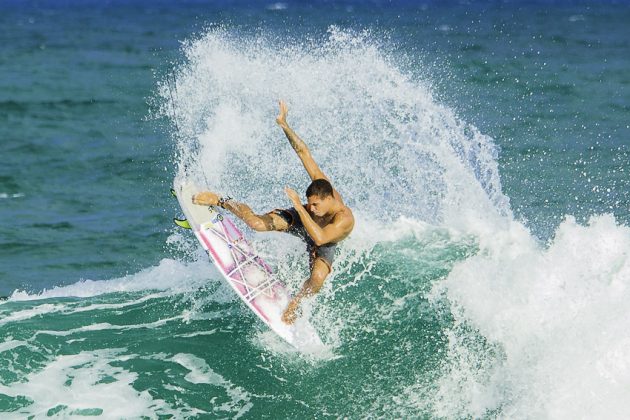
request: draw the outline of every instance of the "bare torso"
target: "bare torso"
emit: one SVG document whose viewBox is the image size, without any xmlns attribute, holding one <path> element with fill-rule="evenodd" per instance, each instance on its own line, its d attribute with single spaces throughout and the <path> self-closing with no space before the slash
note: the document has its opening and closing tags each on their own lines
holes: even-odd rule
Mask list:
<svg viewBox="0 0 630 420">
<path fill-rule="evenodd" d="M 349 229 L 333 243 L 337 243 L 347 238 L 353 229 L 354 223 L 354 217 L 350 208 L 345 205 L 339 193 L 335 190 L 333 190 L 333 196 L 340 204 L 340 209 L 333 213 L 322 216 L 316 216 L 310 209 L 308 203 L 305 207 L 309 214 L 316 223 L 319 226 L 323 228 L 331 224 L 344 224 L 345 221 L 349 222 Z"/>
</svg>

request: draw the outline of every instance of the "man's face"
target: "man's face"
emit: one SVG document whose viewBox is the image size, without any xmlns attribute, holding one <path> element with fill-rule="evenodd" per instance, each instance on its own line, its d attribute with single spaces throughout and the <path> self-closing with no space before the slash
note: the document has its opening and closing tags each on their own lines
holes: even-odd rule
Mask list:
<svg viewBox="0 0 630 420">
<path fill-rule="evenodd" d="M 307 201 L 310 207 L 311 212 L 316 216 L 321 217 L 325 215 L 330 209 L 333 203 L 333 196 L 328 196 L 324 198 L 317 195 L 307 197 Z"/>
</svg>

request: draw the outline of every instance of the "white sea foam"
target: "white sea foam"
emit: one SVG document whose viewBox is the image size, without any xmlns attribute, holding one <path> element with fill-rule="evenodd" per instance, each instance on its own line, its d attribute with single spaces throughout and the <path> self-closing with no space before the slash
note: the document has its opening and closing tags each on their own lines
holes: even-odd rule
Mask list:
<svg viewBox="0 0 630 420">
<path fill-rule="evenodd" d="M 25 194 L 23 193 L 11 193 L 13 194 L 5 193 L 0 193 L 0 199 L 19 198 L 21 198 L 25 196 Z"/>
<path fill-rule="evenodd" d="M 192 333 L 182 334 L 176 335 L 176 337 L 186 338 L 190 338 L 200 336 L 207 336 L 215 334 L 217 332 L 217 328 L 207 331 L 200 331 Z"/>
<path fill-rule="evenodd" d="M 443 283 L 436 287 L 435 295 L 445 293 L 452 304 L 457 322 L 473 326 L 497 350 L 498 354 L 472 350 L 466 343 L 469 337 L 451 333 L 449 351 L 450 368 L 439 384 L 439 392 L 434 402 L 437 415 L 448 417 L 480 417 L 489 410 L 500 410 L 504 418 L 621 418 L 630 412 L 630 400 L 626 397 L 630 385 L 630 308 L 627 303 L 630 299 L 630 228 L 618 225 L 611 215 L 592 217 L 587 226 L 578 225 L 570 216 L 560 226 L 549 246 L 542 246 L 519 224 L 486 240 L 478 255 L 458 264 Z"/>
<path fill-rule="evenodd" d="M 28 343 L 24 341 L 16 340 L 12 340 L 10 339 L 0 343 L 0 353 L 6 352 L 18 347 L 24 346 L 28 346 Z"/>
<path fill-rule="evenodd" d="M 64 305 L 56 304 L 43 304 L 38 306 L 31 308 L 10 313 L 11 314 L 7 315 L 0 319 L 0 326 L 15 322 L 19 322 L 28 319 L 42 315 L 62 311 L 65 307 Z"/>
<path fill-rule="evenodd" d="M 117 310 L 121 309 L 126 308 L 132 305 L 139 305 L 144 303 L 150 300 L 157 299 L 167 296 L 166 291 L 161 293 L 151 293 L 139 298 L 127 301 L 122 303 L 102 304 L 91 304 L 84 306 L 72 306 L 68 308 L 65 312 L 70 313 L 77 313 L 94 311 L 109 310 Z"/>
<path fill-rule="evenodd" d="M 186 412 L 195 414 L 195 410 L 183 411 L 171 408 L 165 401 L 153 398 L 148 391 L 138 391 L 132 386 L 138 375 L 119 366 L 112 365 L 124 350 L 120 349 L 108 349 L 69 355 L 60 355 L 49 362 L 42 370 L 31 373 L 22 381 L 13 383 L 9 386 L 0 385 L 0 393 L 13 397 L 20 396 L 28 398 L 33 403 L 10 413 L 3 413 L 3 419 L 19 419 L 28 417 L 43 418 L 54 416 L 65 418 L 88 416 L 101 416 L 105 418 L 154 418 L 157 414 L 181 417 Z"/>
<path fill-rule="evenodd" d="M 162 319 L 149 323 L 141 324 L 119 325 L 115 325 L 108 323 L 102 323 L 92 324 L 76 328 L 61 331 L 45 330 L 40 330 L 35 334 L 38 335 L 67 336 L 83 332 L 89 332 L 107 330 L 121 330 L 123 331 L 139 329 L 154 329 L 162 326 L 170 322 L 182 319 L 184 316 L 178 316 Z"/>
<path fill-rule="evenodd" d="M 281 187 L 288 184 L 303 191 L 309 179 L 275 121 L 278 98 L 285 99 L 289 106 L 289 121 L 310 147 L 314 156 L 355 211 L 369 214 L 373 219 L 390 220 L 403 216 L 430 223 L 465 224 L 466 218 L 496 226 L 497 215 L 510 213 L 506 198 L 501 192 L 496 160 L 496 150 L 490 138 L 457 118 L 453 111 L 435 101 L 427 82 L 417 80 L 391 64 L 405 58 L 391 56 L 367 33 L 349 33 L 331 27 L 327 41 L 299 43 L 265 37 L 234 36 L 223 30 L 214 30 L 183 46 L 187 61 L 177 72 L 175 86 L 163 85 L 160 92 L 164 99 L 164 115 L 177 118 L 179 177 L 191 177 L 213 189 L 250 203 L 257 212 L 290 205 Z"/>
<path fill-rule="evenodd" d="M 134 292 L 148 290 L 166 290 L 177 293 L 193 290 L 208 284 L 208 279 L 218 275 L 207 259 L 201 259 L 196 262 L 186 263 L 171 259 L 163 259 L 157 266 L 148 268 L 134 274 L 130 274 L 120 278 L 107 280 L 85 280 L 66 286 L 57 287 L 38 293 L 30 293 L 22 291 L 14 291 L 10 297 L 9 301 L 19 301 L 43 299 L 57 297 L 89 297 L 118 292 Z"/>
<path fill-rule="evenodd" d="M 250 410 L 253 405 L 250 401 L 251 397 L 247 391 L 240 387 L 236 386 L 219 374 L 215 372 L 204 360 L 194 355 L 185 353 L 178 353 L 169 360 L 177 363 L 190 371 L 184 378 L 187 381 L 194 384 L 208 384 L 223 388 L 230 399 L 230 402 L 219 405 L 215 405 L 214 412 L 223 412 L 236 413 L 231 415 L 232 418 L 240 418 Z"/>
</svg>

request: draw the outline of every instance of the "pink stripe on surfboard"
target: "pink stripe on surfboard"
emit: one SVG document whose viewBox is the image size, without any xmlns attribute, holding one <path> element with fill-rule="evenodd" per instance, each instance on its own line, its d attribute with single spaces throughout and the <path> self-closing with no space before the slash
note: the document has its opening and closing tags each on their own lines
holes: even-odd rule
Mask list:
<svg viewBox="0 0 630 420">
<path fill-rule="evenodd" d="M 232 221 L 232 220 L 228 218 L 224 218 L 220 223 L 228 224 L 228 225 L 237 233 L 239 241 L 244 239 L 244 237 L 242 233 Z M 261 258 L 257 256 L 256 258 L 258 261 L 265 269 L 269 274 L 273 274 L 270 266 Z M 245 240 L 245 242 L 248 246 L 250 252 L 253 253 L 253 250 L 250 243 L 249 242 Z"/>
<path fill-rule="evenodd" d="M 209 240 L 205 237 L 205 235 L 203 231 L 199 231 L 199 235 L 203 240 L 207 248 L 212 254 L 216 262 L 224 272 L 228 272 L 225 266 L 223 265 L 222 261 L 219 257 L 214 250 L 212 245 Z"/>
<path fill-rule="evenodd" d="M 212 254 L 215 260 L 218 264 L 226 276 L 227 271 L 225 267 L 214 250 L 212 245 L 209 240 L 205 235 L 204 231 L 199 231 L 199 236 L 202 238 L 208 249 Z M 270 322 L 269 317 L 264 313 L 260 307 L 255 301 L 257 297 L 249 302 L 263 318 L 268 322 Z M 236 282 L 237 289 L 242 297 L 246 294 L 243 286 L 237 283 Z"/>
</svg>

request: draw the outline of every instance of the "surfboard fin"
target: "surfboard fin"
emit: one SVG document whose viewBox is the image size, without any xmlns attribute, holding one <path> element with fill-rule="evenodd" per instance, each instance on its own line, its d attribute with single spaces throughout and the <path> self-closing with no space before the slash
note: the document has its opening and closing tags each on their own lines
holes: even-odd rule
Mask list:
<svg viewBox="0 0 630 420">
<path fill-rule="evenodd" d="M 182 219 L 174 218 L 173 221 L 176 225 L 182 228 L 187 229 L 191 229 L 191 227 L 187 219 Z M 173 197 L 177 197 L 176 192 L 174 188 L 170 188 L 170 192 Z"/>
<path fill-rule="evenodd" d="M 174 218 L 173 220 L 176 225 L 182 228 L 187 229 L 191 229 L 191 227 L 189 223 L 186 219 L 182 219 Z"/>
</svg>

